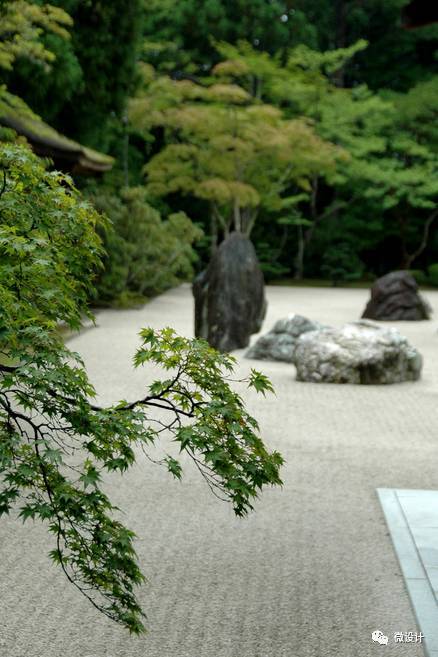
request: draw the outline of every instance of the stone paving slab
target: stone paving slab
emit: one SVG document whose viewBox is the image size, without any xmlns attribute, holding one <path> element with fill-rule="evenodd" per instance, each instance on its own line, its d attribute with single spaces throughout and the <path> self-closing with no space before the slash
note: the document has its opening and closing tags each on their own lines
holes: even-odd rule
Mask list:
<svg viewBox="0 0 438 657">
<path fill-rule="evenodd" d="M 438 657 L 438 491 L 422 490 L 378 489 L 378 494 L 386 519 L 405 580 L 420 630 L 425 636 L 424 646 L 427 657 Z"/>
</svg>

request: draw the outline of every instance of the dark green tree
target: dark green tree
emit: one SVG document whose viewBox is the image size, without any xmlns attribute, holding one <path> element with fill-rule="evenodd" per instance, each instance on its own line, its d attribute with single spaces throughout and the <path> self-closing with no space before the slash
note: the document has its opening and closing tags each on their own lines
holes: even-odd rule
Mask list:
<svg viewBox="0 0 438 657">
<path fill-rule="evenodd" d="M 133 88 L 135 77 L 135 66 L 138 56 L 143 11 L 141 0 L 133 0 L 128 3 L 118 0 L 95 2 L 88 0 L 53 0 L 52 4 L 67 11 L 73 20 L 70 39 L 66 40 L 56 35 L 46 35 L 42 41 L 54 55 L 49 75 L 47 70 L 38 63 L 27 59 L 18 63 L 13 74 L 7 77 L 9 89 L 24 99 L 39 114 L 62 132 L 86 145 L 105 151 L 111 150 L 123 129 L 123 114 L 127 98 Z"/>
<path fill-rule="evenodd" d="M 214 41 L 224 40 L 233 43 L 244 38 L 255 47 L 273 54 L 284 51 L 293 44 L 293 32 L 289 19 L 289 10 L 293 3 L 289 0 L 254 0 L 250 2 L 244 0 L 149 0 L 145 13 L 144 36 L 148 41 L 153 42 L 148 48 L 148 55 L 156 65 L 163 56 L 167 56 L 174 65 L 176 70 L 181 67 L 193 72 L 205 72 L 220 60 L 214 46 Z"/>
<path fill-rule="evenodd" d="M 336 77 L 338 84 L 350 86 L 360 83 L 365 83 L 373 89 L 387 87 L 403 91 L 408 89 L 421 79 L 427 78 L 436 67 L 435 54 L 438 42 L 438 26 L 434 25 L 415 30 L 407 30 L 402 27 L 402 9 L 410 0 L 318 0 L 294 0 L 290 20 L 294 34 L 304 43 L 322 51 L 351 46 L 361 38 L 369 42 L 369 48 L 338 71 Z"/>
<path fill-rule="evenodd" d="M 148 48 L 148 56 L 155 65 L 164 59 L 172 66 L 194 72 L 208 69 L 218 61 L 213 41 L 225 41 L 234 44 L 243 39 L 261 50 L 284 57 L 286 50 L 302 43 L 320 51 L 349 47 L 361 39 L 368 40 L 369 49 L 336 72 L 337 84 L 349 86 L 364 82 L 374 89 L 385 87 L 404 90 L 428 76 L 436 65 L 435 55 L 438 39 L 438 25 L 412 30 L 402 29 L 402 10 L 409 0 L 313 0 L 274 0 L 270 2 L 259 0 L 252 2 L 245 0 L 151 0 L 147 6 L 144 35 L 155 44 Z"/>
</svg>

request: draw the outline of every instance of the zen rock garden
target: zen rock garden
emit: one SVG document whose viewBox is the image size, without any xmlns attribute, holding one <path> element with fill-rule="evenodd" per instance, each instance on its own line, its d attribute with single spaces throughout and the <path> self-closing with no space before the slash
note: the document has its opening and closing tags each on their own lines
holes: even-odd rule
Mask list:
<svg viewBox="0 0 438 657">
<path fill-rule="evenodd" d="M 261 337 L 246 354 L 247 358 L 283 361 L 294 364 L 296 368 L 296 377 L 298 381 L 320 383 L 386 384 L 414 381 L 420 378 L 422 367 L 422 356 L 396 328 L 382 327 L 365 320 L 349 323 L 338 329 L 323 326 L 299 315 L 292 315 L 276 323 L 270 334 Z"/>
<path fill-rule="evenodd" d="M 371 290 L 371 297 L 363 314 L 364 319 L 346 324 L 340 328 L 329 327 L 297 314 L 293 314 L 277 321 L 271 331 L 259 338 L 247 352 L 246 357 L 252 359 L 279 361 L 295 365 L 297 381 L 319 383 L 388 384 L 419 380 L 421 375 L 423 360 L 421 355 L 396 328 L 381 326 L 364 318 L 389 321 L 405 320 L 410 321 L 429 319 L 431 312 L 428 302 L 419 294 L 416 280 L 406 271 L 397 271 L 386 275 L 375 282 Z"/>
<path fill-rule="evenodd" d="M 367 384 L 390 384 L 418 380 L 421 375 L 423 360 L 421 355 L 396 328 L 377 325 L 371 321 L 423 320 L 430 318 L 431 310 L 428 303 L 419 293 L 417 284 L 412 275 L 405 271 L 394 271 L 377 280 L 371 288 L 371 296 L 360 321 L 352 321 L 339 328 L 327 326 L 298 314 L 293 314 L 278 320 L 270 331 L 258 339 L 245 355 L 248 359 L 281 361 L 296 366 L 296 380 L 301 382 Z M 214 347 L 225 352 L 247 347 L 252 334 L 260 330 L 266 311 L 263 276 L 252 242 L 241 233 L 233 232 L 224 240 L 214 254 L 207 269 L 198 276 L 193 285 L 195 301 L 195 335 L 205 339 Z"/>
</svg>

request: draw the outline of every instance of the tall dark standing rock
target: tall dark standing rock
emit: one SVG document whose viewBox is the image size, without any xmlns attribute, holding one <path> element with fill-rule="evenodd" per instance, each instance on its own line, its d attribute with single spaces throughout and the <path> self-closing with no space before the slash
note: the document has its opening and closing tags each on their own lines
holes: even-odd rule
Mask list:
<svg viewBox="0 0 438 657">
<path fill-rule="evenodd" d="M 394 271 L 378 279 L 373 285 L 371 289 L 371 297 L 362 316 L 362 318 L 386 321 L 407 320 L 422 320 L 429 319 L 431 312 L 430 306 L 427 302 L 419 293 L 417 283 L 411 274 L 406 271 Z"/>
<path fill-rule="evenodd" d="M 248 346 L 251 334 L 260 330 L 266 311 L 266 303 L 264 293 L 264 278 L 254 248 L 250 240 L 240 233 L 232 233 L 219 247 L 213 256 L 208 268 L 196 278 L 193 287 L 193 292 L 195 299 L 195 336 L 207 339 L 210 345 L 223 352 L 227 352 Z"/>
</svg>

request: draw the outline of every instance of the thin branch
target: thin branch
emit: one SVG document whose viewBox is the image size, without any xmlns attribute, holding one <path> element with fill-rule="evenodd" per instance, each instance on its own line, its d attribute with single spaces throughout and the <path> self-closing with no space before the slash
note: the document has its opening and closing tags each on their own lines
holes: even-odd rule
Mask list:
<svg viewBox="0 0 438 657">
<path fill-rule="evenodd" d="M 2 188 L 0 191 L 0 200 L 3 195 L 6 189 L 7 179 L 6 175 L 6 171 L 7 170 L 3 169 L 3 181 Z"/>
<path fill-rule="evenodd" d="M 420 244 L 416 250 L 412 254 L 408 254 L 407 262 L 409 268 L 418 256 L 419 257 L 425 249 L 427 247 L 431 228 L 434 221 L 438 215 L 438 209 L 429 216 L 424 225 L 422 239 Z"/>
</svg>

